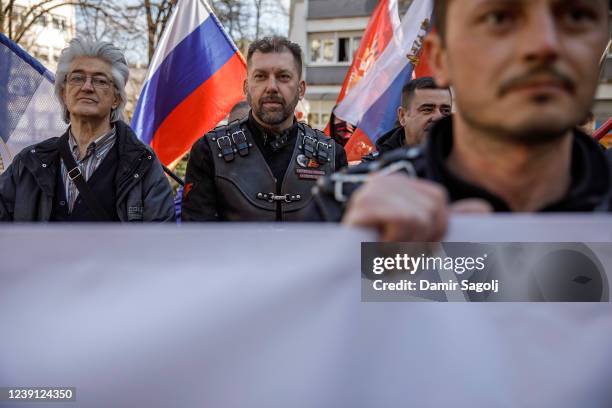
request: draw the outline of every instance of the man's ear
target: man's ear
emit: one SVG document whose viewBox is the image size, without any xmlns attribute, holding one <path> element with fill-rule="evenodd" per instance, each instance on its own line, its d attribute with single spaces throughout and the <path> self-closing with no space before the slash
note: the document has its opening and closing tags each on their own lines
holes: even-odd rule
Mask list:
<svg viewBox="0 0 612 408">
<path fill-rule="evenodd" d="M 450 79 L 448 73 L 448 57 L 446 48 L 443 46 L 441 38 L 437 32 L 432 32 L 425 38 L 425 46 L 430 50 L 430 59 L 429 63 L 435 81 L 438 87 L 450 87 Z"/>
<path fill-rule="evenodd" d="M 248 85 L 247 80 L 246 78 L 243 82 L 243 91 L 244 95 L 247 95 L 247 87 Z"/>
<path fill-rule="evenodd" d="M 299 84 L 298 93 L 299 100 L 301 100 L 304 98 L 306 89 L 306 84 L 304 80 L 300 80 Z"/>
<path fill-rule="evenodd" d="M 402 127 L 404 127 L 406 122 L 405 117 L 406 110 L 401 106 L 400 106 L 397 111 L 398 121 Z"/>
</svg>

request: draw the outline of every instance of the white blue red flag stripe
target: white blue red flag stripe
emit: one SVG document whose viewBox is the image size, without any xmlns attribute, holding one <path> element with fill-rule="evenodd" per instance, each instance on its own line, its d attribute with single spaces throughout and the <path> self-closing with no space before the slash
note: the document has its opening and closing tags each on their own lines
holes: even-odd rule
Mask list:
<svg viewBox="0 0 612 408">
<path fill-rule="evenodd" d="M 228 113 L 235 103 L 244 99 L 243 82 L 246 77 L 246 63 L 205 0 L 180 0 L 177 5 L 153 57 L 132 121 L 132 126 L 142 141 L 152 146 L 163 163 L 168 165 L 185 154 L 196 140 L 219 123 Z"/>
<path fill-rule="evenodd" d="M 53 85 L 54 77 L 52 73 L 15 43 L 0 33 L 0 172 L 7 168 L 15 154 L 24 148 L 48 138 L 60 136 L 68 126 L 62 121 L 61 107 L 54 95 Z"/>
<path fill-rule="evenodd" d="M 424 0 L 413 2 L 403 19 L 401 25 L 396 31 L 393 39 L 360 82 L 353 88 L 348 93 L 335 111 L 337 116 L 361 129 L 373 143 L 382 135 L 393 128 L 397 117 L 396 113 L 401 99 L 401 90 L 404 84 L 410 80 L 415 66 L 418 62 L 423 40 L 430 28 L 433 9 L 433 0 Z"/>
</svg>

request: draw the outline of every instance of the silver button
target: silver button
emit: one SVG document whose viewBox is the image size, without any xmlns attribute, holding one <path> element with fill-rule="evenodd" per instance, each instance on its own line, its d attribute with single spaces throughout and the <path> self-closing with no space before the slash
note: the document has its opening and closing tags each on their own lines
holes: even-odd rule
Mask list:
<svg viewBox="0 0 612 408">
<path fill-rule="evenodd" d="M 134 173 L 134 178 L 137 178 L 135 179 L 139 178 L 139 174 L 137 172 L 135 175 Z"/>
<path fill-rule="evenodd" d="M 31 153 L 35 153 L 35 149 L 31 149 L 30 151 Z"/>
<path fill-rule="evenodd" d="M 43 163 L 42 166 L 44 168 L 48 167 L 47 166 L 47 164 Z"/>
</svg>

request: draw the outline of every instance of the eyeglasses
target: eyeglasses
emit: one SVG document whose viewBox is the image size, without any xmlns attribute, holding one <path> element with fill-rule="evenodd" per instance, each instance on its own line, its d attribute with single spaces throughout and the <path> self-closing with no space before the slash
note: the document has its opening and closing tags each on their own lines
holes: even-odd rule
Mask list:
<svg viewBox="0 0 612 408">
<path fill-rule="evenodd" d="M 91 79 L 92 86 L 98 89 L 107 89 L 111 87 L 112 81 L 105 76 L 101 75 L 97 75 L 91 76 L 80 73 L 72 73 L 67 76 L 67 80 L 70 85 L 76 87 L 82 87 L 89 77 Z"/>
</svg>

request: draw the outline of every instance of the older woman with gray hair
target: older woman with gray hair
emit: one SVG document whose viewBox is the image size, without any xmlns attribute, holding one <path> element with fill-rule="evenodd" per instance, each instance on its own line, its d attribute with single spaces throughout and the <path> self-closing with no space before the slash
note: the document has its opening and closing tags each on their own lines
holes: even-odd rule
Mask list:
<svg viewBox="0 0 612 408">
<path fill-rule="evenodd" d="M 63 136 L 49 139 L 25 149 L 16 156 L 11 165 L 0 177 L 0 221 L 60 221 L 67 222 L 88 221 L 172 221 L 174 216 L 171 188 L 154 153 L 137 139 L 130 127 L 123 120 L 123 109 L 127 100 L 125 86 L 130 72 L 122 51 L 108 42 L 96 42 L 75 38 L 61 53 L 56 74 L 55 93 L 63 108 L 63 118 L 69 126 Z"/>
</svg>

